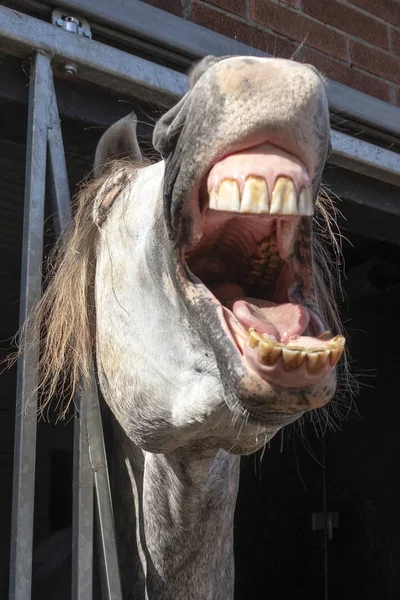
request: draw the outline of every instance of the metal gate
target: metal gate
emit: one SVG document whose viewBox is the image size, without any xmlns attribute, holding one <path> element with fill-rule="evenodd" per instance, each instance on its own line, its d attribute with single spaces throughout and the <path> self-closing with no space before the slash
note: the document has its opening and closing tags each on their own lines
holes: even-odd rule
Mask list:
<svg viewBox="0 0 400 600">
<path fill-rule="evenodd" d="M 30 88 L 26 172 L 25 211 L 23 241 L 23 266 L 21 284 L 20 323 L 24 322 L 41 293 L 41 273 L 44 227 L 44 211 L 46 168 L 48 164 L 51 183 L 51 194 L 57 229 L 60 234 L 69 220 L 69 188 L 50 58 L 37 51 L 33 56 Z M 84 398 L 77 398 L 74 451 L 73 574 L 73 598 L 92 598 L 93 532 L 93 492 L 98 515 L 101 551 L 105 573 L 104 598 L 121 598 L 114 533 L 112 508 L 98 397 L 93 383 L 91 388 Z M 12 517 L 12 535 L 10 581 L 10 598 L 31 598 L 33 523 L 37 400 L 37 370 L 39 351 L 38 331 L 28 328 L 23 343 L 23 353 L 18 366 L 17 399 L 14 465 L 14 497 Z"/>
<path fill-rule="evenodd" d="M 60 122 L 53 80 L 52 62 L 61 60 L 64 72 L 76 73 L 78 69 L 81 77 L 117 88 L 125 92 L 132 88 L 139 94 L 162 92 L 178 99 L 185 91 L 185 77 L 139 58 L 133 57 L 80 36 L 72 17 L 69 21 L 70 29 L 60 30 L 60 23 L 54 26 L 4 7 L 0 7 L 0 38 L 18 52 L 32 53 L 29 96 L 28 131 L 27 143 L 20 318 L 22 325 L 41 294 L 46 172 L 49 176 L 52 206 L 57 234 L 62 234 L 70 218 L 70 195 Z M 74 442 L 73 528 L 72 555 L 72 597 L 81 600 L 92 599 L 93 565 L 93 523 L 98 523 L 98 539 L 100 554 L 100 570 L 103 599 L 116 600 L 122 598 L 118 569 L 112 507 L 98 395 L 93 375 L 91 388 L 83 398 L 75 398 L 76 408 Z M 17 386 L 10 580 L 9 598 L 15 600 L 28 600 L 31 596 L 37 414 L 37 370 L 39 354 L 39 331 L 28 328 L 23 343 L 23 352 L 18 365 Z"/>
<path fill-rule="evenodd" d="M 21 326 L 41 294 L 41 273 L 43 249 L 46 172 L 49 177 L 56 232 L 61 235 L 70 218 L 68 179 L 56 96 L 53 79 L 53 69 L 138 98 L 170 103 L 179 99 L 186 91 L 186 75 L 93 40 L 83 21 L 60 11 L 56 13 L 51 24 L 0 5 L 0 45 L 7 53 L 31 58 L 26 168 L 20 315 Z M 98 523 L 102 599 L 115 600 L 122 598 L 119 578 L 112 507 L 98 395 L 93 376 L 90 391 L 76 400 L 74 447 L 72 596 L 73 600 L 88 600 L 92 599 L 94 523 Z M 28 328 L 18 369 L 16 412 L 11 557 L 9 600 L 29 600 L 31 596 L 36 437 L 37 425 L 37 371 L 39 352 L 39 331 Z M 332 131 L 333 154 L 330 162 L 390 183 L 400 185 L 400 162 L 397 154 L 337 131 Z M 240 44 L 240 51 L 251 54 L 253 49 Z M 219 53 L 225 53 L 222 43 Z"/>
</svg>

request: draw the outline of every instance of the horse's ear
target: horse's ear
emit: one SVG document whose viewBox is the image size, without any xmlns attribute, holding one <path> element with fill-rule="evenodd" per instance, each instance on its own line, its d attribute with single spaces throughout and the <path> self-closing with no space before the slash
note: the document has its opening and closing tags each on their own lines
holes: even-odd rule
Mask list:
<svg viewBox="0 0 400 600">
<path fill-rule="evenodd" d="M 101 137 L 96 149 L 94 165 L 94 174 L 96 178 L 101 175 L 103 170 L 110 160 L 124 158 L 128 157 L 138 163 L 142 162 L 142 154 L 137 139 L 136 129 L 137 127 L 137 118 L 134 111 L 112 125 Z"/>
</svg>

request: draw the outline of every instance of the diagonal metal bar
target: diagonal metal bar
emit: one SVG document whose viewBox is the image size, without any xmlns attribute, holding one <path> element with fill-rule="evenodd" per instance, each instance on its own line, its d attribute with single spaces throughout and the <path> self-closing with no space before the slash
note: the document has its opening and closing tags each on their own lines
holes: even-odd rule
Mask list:
<svg viewBox="0 0 400 600">
<path fill-rule="evenodd" d="M 96 495 L 96 513 L 98 526 L 98 535 L 101 585 L 102 589 L 102 600 L 122 600 L 122 594 L 116 547 L 115 528 L 106 455 L 100 408 L 97 390 L 93 377 L 92 384 L 85 394 L 84 400 L 87 405 L 87 427 L 89 443 L 90 458 L 94 474 Z"/>
<path fill-rule="evenodd" d="M 94 515 L 94 477 L 89 455 L 89 443 L 87 435 L 87 411 L 86 402 L 78 396 L 75 401 L 73 488 L 72 559 L 72 600 L 92 600 L 93 594 L 93 537 Z M 58 235 L 63 235 L 71 220 L 70 197 L 69 185 L 61 127 L 53 79 L 51 79 L 50 86 L 51 90 L 50 105 L 50 124 L 48 132 L 48 152 L 49 184 L 55 229 Z"/>
<path fill-rule="evenodd" d="M 48 159 L 50 196 L 51 200 L 56 233 L 59 235 L 64 231 L 70 222 L 71 218 L 69 185 L 64 148 L 58 108 L 53 79 L 51 77 L 50 86 L 49 111 L 50 119 L 48 133 Z"/>
<path fill-rule="evenodd" d="M 10 600 L 29 600 L 31 596 L 32 560 L 36 446 L 37 414 L 37 370 L 39 354 L 39 331 L 28 323 L 22 343 L 22 354 L 18 363 L 15 429 L 11 556 L 10 563 L 10 583 L 9 596 Z M 42 278 L 41 274 L 43 245 L 45 197 L 46 157 L 49 86 L 51 71 L 49 58 L 36 52 L 32 61 L 29 97 L 28 127 L 25 184 L 25 194 L 20 307 L 20 326 L 24 324 L 34 305 L 40 299 Z"/>
</svg>

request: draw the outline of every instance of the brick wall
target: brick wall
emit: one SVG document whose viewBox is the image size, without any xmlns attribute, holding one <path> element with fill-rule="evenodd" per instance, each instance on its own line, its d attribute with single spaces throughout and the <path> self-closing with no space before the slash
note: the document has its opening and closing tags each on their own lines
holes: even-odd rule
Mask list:
<svg viewBox="0 0 400 600">
<path fill-rule="evenodd" d="M 374 96 L 390 103 L 400 105 L 400 0 L 179 0 L 146 0 L 148 3 L 274 55 L 287 58 L 295 56 L 296 60 L 312 63 L 328 77 Z"/>
</svg>

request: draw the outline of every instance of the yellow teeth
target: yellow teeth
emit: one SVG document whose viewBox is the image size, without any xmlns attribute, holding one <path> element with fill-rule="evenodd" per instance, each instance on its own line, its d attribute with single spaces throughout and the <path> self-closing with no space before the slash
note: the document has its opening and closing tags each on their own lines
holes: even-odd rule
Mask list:
<svg viewBox="0 0 400 600">
<path fill-rule="evenodd" d="M 330 340 L 329 345 L 335 346 L 338 345 L 344 346 L 345 344 L 345 340 L 344 336 L 340 335 L 337 335 Z"/>
<path fill-rule="evenodd" d="M 339 361 L 343 353 L 345 344 L 345 338 L 340 335 L 333 337 L 328 344 L 330 351 L 330 363 L 332 367 L 336 365 Z"/>
<path fill-rule="evenodd" d="M 214 187 L 209 193 L 209 207 L 214 210 L 247 213 L 252 214 L 293 215 L 312 216 L 313 210 L 312 190 L 310 186 L 304 186 L 298 194 L 294 182 L 288 177 L 279 177 L 270 196 L 266 181 L 263 177 L 249 176 L 245 182 L 242 195 L 236 179 L 223 179 L 218 188 Z"/>
<path fill-rule="evenodd" d="M 327 365 L 330 355 L 330 351 L 328 350 L 316 348 L 312 348 L 307 351 L 307 364 L 308 372 L 313 375 L 321 373 Z"/>
<path fill-rule="evenodd" d="M 344 347 L 340 347 L 342 348 L 338 348 L 332 349 L 330 351 L 330 363 L 332 367 L 336 366 L 340 359 L 343 353 L 344 349 Z"/>
<path fill-rule="evenodd" d="M 259 344 L 262 339 L 261 335 L 254 329 L 250 329 L 249 332 L 249 337 L 248 341 L 251 348 L 256 348 Z"/>
<path fill-rule="evenodd" d="M 297 215 L 297 195 L 293 180 L 283 177 L 279 177 L 276 182 L 272 195 L 270 214 L 291 215 Z"/>
<path fill-rule="evenodd" d="M 257 244 L 257 251 L 254 258 L 252 260 L 249 272 L 247 278 L 247 283 L 256 285 L 259 287 L 267 288 L 276 277 L 281 267 L 282 261 L 279 255 L 276 239 L 276 234 L 274 233 L 267 238 L 265 238 Z"/>
<path fill-rule="evenodd" d="M 259 213 L 269 213 L 269 197 L 267 185 L 264 179 L 250 176 L 246 180 L 240 206 L 240 212 L 261 214 Z"/>
<path fill-rule="evenodd" d="M 298 200 L 298 215 L 313 216 L 313 207 L 311 187 L 307 186 L 302 188 Z"/>
<path fill-rule="evenodd" d="M 326 331 L 322 333 L 318 336 L 317 335 L 317 339 L 324 341 L 331 339 L 332 333 L 328 330 L 326 330 Z"/>
<path fill-rule="evenodd" d="M 218 193 L 217 202 L 217 206 L 218 210 L 225 211 L 231 211 L 235 212 L 239 211 L 240 207 L 240 192 L 238 184 L 235 180 L 224 180 L 221 184 Z"/>
<path fill-rule="evenodd" d="M 259 349 L 258 356 L 262 363 L 268 366 L 272 366 L 275 365 L 280 356 L 282 352 L 282 348 L 276 344 L 272 344 L 268 341 L 263 339 L 259 345 Z"/>
<path fill-rule="evenodd" d="M 296 369 L 301 366 L 305 358 L 307 353 L 303 347 L 290 347 L 286 347 L 282 348 L 282 359 L 284 370 L 291 371 Z"/>
<path fill-rule="evenodd" d="M 307 358 L 307 371 L 312 375 L 316 375 L 322 372 L 329 362 L 332 367 L 336 366 L 343 353 L 346 339 L 342 336 L 337 336 L 331 339 L 325 347 L 315 348 L 306 348 L 302 346 L 289 346 L 276 341 L 266 334 L 259 334 L 253 327 L 249 331 L 249 336 L 248 341 L 251 348 L 258 348 L 258 355 L 260 362 L 267 366 L 274 366 L 281 356 L 284 370 L 291 371 L 300 367 Z"/>
</svg>

